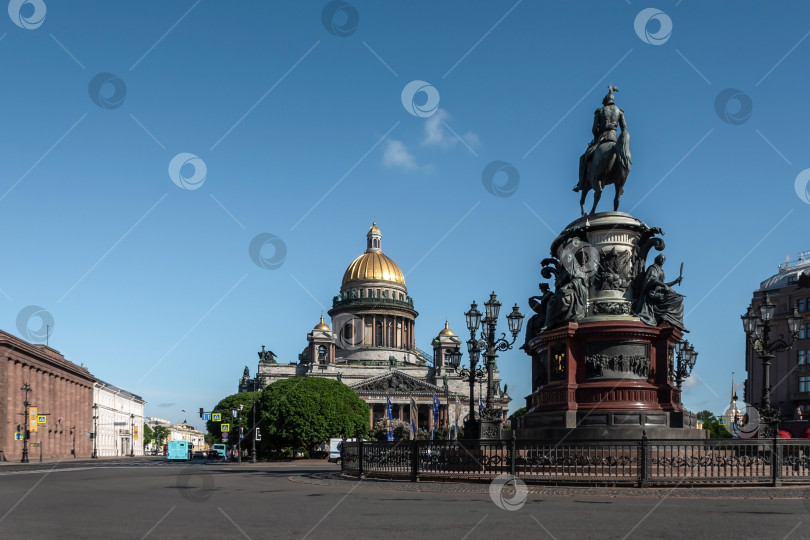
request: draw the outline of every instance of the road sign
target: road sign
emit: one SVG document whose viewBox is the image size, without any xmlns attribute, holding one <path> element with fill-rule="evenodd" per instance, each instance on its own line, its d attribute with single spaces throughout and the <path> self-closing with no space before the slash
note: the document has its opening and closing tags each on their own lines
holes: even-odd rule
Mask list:
<svg viewBox="0 0 810 540">
<path fill-rule="evenodd" d="M 212 413 L 212 421 L 217 422 L 221 422 L 221 413 Z"/>
<path fill-rule="evenodd" d="M 230 424 L 226 423 L 222 423 L 221 426 L 221 432 L 229 432 L 230 430 Z"/>
<path fill-rule="evenodd" d="M 212 414 L 210 413 L 203 413 L 202 416 L 203 421 L 210 421 L 212 418 Z"/>
<path fill-rule="evenodd" d="M 242 433 L 240 433 L 239 438 L 242 439 L 244 438 L 244 434 Z"/>
<path fill-rule="evenodd" d="M 40 447 L 41 445 L 41 443 L 39 442 L 32 442 L 31 445 L 31 447 Z"/>
<path fill-rule="evenodd" d="M 227 432 L 223 432 L 222 435 L 222 439 L 223 441 L 227 441 L 228 439 L 228 434 Z"/>
<path fill-rule="evenodd" d="M 261 434 L 259 429 L 258 427 L 256 428 L 255 439 L 257 441 L 261 441 Z"/>
<path fill-rule="evenodd" d="M 15 440 L 23 440 L 23 433 L 19 432 L 16 432 L 15 435 Z"/>
<path fill-rule="evenodd" d="M 37 423 L 40 424 L 45 424 L 47 421 L 47 416 L 45 415 L 38 415 L 37 418 Z"/>
</svg>

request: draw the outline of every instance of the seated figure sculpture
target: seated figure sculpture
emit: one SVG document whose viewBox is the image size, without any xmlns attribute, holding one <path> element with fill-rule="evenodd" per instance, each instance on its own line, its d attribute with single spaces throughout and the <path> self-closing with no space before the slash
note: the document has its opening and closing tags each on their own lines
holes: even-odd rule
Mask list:
<svg viewBox="0 0 810 540">
<path fill-rule="evenodd" d="M 555 293 L 549 298 L 545 321 L 545 328 L 549 329 L 560 323 L 578 320 L 585 316 L 588 297 L 588 287 L 583 277 L 571 274 L 563 267 L 558 271 L 555 287 Z"/>
<path fill-rule="evenodd" d="M 671 282 L 665 282 L 665 274 L 662 267 L 666 259 L 663 253 L 657 256 L 653 265 L 648 267 L 644 276 L 644 280 L 634 305 L 634 313 L 645 323 L 651 326 L 656 326 L 664 321 L 686 332 L 683 321 L 684 312 L 683 303 L 684 296 L 674 291 L 671 287 L 682 282 L 682 276 Z"/>
</svg>

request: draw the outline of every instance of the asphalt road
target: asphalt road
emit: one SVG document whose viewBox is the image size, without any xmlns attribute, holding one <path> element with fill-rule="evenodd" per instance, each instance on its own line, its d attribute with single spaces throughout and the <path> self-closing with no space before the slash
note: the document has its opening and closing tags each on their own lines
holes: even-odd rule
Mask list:
<svg viewBox="0 0 810 540">
<path fill-rule="evenodd" d="M 386 483 L 335 478 L 337 466 L 320 462 L 264 464 L 170 464 L 159 458 L 130 459 L 0 466 L 0 538 L 91 538 L 95 539 L 166 538 L 471 538 L 810 538 L 810 507 L 803 489 L 653 490 L 531 487 L 524 504 L 512 512 L 499 508 L 490 496 L 488 485 Z M 511 492 L 503 494 L 507 503 L 516 496 Z"/>
</svg>

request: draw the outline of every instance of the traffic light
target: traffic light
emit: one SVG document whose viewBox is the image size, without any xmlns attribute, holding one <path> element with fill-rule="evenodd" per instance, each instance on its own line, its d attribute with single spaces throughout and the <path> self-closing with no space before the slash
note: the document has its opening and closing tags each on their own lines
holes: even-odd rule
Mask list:
<svg viewBox="0 0 810 540">
<path fill-rule="evenodd" d="M 202 418 L 204 413 L 204 409 L 202 407 L 199 409 L 199 413 L 201 419 Z"/>
</svg>

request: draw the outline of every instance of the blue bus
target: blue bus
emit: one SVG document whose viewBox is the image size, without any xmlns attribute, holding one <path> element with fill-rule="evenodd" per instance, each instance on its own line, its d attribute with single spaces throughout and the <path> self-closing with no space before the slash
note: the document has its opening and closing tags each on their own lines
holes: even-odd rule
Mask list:
<svg viewBox="0 0 810 540">
<path fill-rule="evenodd" d="M 191 460 L 192 456 L 193 445 L 187 441 L 181 440 L 177 440 L 168 442 L 167 456 L 167 460 L 172 461 L 187 461 Z"/>
</svg>

